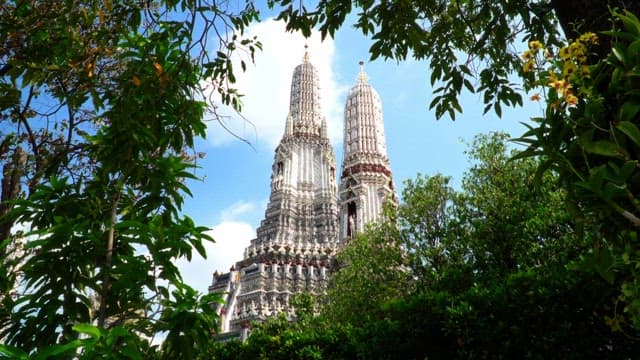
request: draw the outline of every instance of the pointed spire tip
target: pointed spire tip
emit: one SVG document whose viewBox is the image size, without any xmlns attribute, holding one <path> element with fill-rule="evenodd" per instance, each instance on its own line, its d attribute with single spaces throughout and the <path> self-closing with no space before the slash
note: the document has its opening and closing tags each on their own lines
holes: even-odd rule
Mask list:
<svg viewBox="0 0 640 360">
<path fill-rule="evenodd" d="M 360 69 L 360 71 L 358 77 L 358 82 L 361 83 L 367 83 L 368 78 L 365 72 L 364 67 L 364 61 L 359 61 Z"/>
<path fill-rule="evenodd" d="M 308 63 L 309 61 L 308 46 L 306 43 L 304 46 L 305 50 L 303 58 L 303 62 Z"/>
</svg>

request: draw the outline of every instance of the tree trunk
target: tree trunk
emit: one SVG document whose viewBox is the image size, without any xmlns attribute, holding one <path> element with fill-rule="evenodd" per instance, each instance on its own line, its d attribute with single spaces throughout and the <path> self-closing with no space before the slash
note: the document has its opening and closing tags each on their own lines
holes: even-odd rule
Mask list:
<svg viewBox="0 0 640 360">
<path fill-rule="evenodd" d="M 10 232 L 14 222 L 3 218 L 12 210 L 12 206 L 9 202 L 18 198 L 21 190 L 21 180 L 24 175 L 27 158 L 27 154 L 23 151 L 21 147 L 17 147 L 14 151 L 13 155 L 7 163 L 3 167 L 0 203 L 0 242 L 5 240 L 10 236 Z"/>
</svg>

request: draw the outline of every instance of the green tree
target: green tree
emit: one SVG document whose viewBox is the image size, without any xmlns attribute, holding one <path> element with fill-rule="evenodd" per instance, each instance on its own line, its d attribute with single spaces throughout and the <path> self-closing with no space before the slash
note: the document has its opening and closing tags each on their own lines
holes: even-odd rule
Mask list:
<svg viewBox="0 0 640 360">
<path fill-rule="evenodd" d="M 518 151 L 508 151 L 507 146 L 508 135 L 496 133 L 476 137 L 468 152 L 472 165 L 463 178 L 462 187 L 463 193 L 458 215 L 460 221 L 469 232 L 465 235 L 470 238 L 470 247 L 476 269 L 502 276 L 519 269 L 553 263 L 562 264 L 583 250 L 581 234 L 575 232 L 575 223 L 566 207 L 566 192 L 558 187 L 558 177 L 552 174 L 547 174 L 541 179 L 537 187 L 533 186 L 539 161 L 531 159 L 510 160 Z"/>
<path fill-rule="evenodd" d="M 253 324 L 249 338 L 245 342 L 235 341 L 214 344 L 211 358 L 220 359 L 298 359 L 302 360 L 321 359 L 351 359 L 358 358 L 359 347 L 366 347 L 364 342 L 360 343 L 361 339 L 354 335 L 351 327 L 332 323 L 321 317 L 309 317 L 301 321 L 292 322 L 282 313 L 280 316 L 270 318 L 264 322 Z"/>
<path fill-rule="evenodd" d="M 411 274 L 405 270 L 407 261 L 398 243 L 398 232 L 393 222 L 389 221 L 369 228 L 365 233 L 359 234 L 350 240 L 349 244 L 338 256 L 339 269 L 332 275 L 324 312 L 331 321 L 342 322 L 349 322 L 366 321 L 370 318 L 376 318 L 382 314 L 376 312 L 383 304 L 395 298 L 401 297 L 409 293 L 412 287 Z"/>
<path fill-rule="evenodd" d="M 593 269 L 579 269 L 592 241 L 578 230 L 577 223 L 565 205 L 567 196 L 553 173 L 544 174 L 537 189 L 532 188 L 540 161 L 533 158 L 510 160 L 515 152 L 507 149 L 505 133 L 477 136 L 467 151 L 473 166 L 465 173 L 460 192 L 448 187 L 448 179 L 440 175 L 431 177 L 420 175 L 414 180 L 406 182 L 402 204 L 382 223 L 359 236 L 360 241 L 349 245 L 343 256 L 348 256 L 347 266 L 333 276 L 327 315 L 333 324 L 350 325 L 357 343 L 366 341 L 366 349 L 354 345 L 362 357 L 391 358 L 514 358 L 579 358 L 591 356 L 633 356 L 638 345 L 633 331 L 613 333 L 606 320 L 617 290 Z M 390 262 L 388 253 L 366 252 L 367 242 L 385 244 L 399 254 L 394 266 L 379 267 Z M 397 229 L 393 232 L 380 232 L 379 228 Z M 397 277 L 404 277 L 405 283 L 397 283 Z M 593 228 L 583 229 L 588 234 Z"/>
<path fill-rule="evenodd" d="M 409 179 L 405 181 L 402 193 L 403 202 L 397 209 L 396 219 L 399 230 L 400 244 L 408 261 L 411 277 L 419 281 L 419 287 L 431 286 L 439 281 L 441 276 L 449 270 L 452 264 L 461 264 L 469 252 L 468 244 L 457 240 L 465 235 L 465 227 L 457 221 L 456 215 L 459 211 L 460 199 L 461 194 L 453 189 L 449 184 L 451 179 L 440 174 L 433 176 L 424 176 L 419 174 L 415 179 Z"/>
<path fill-rule="evenodd" d="M 194 178 L 195 138 L 205 136 L 207 116 L 216 101 L 241 108 L 230 58 L 236 50 L 245 50 L 251 59 L 261 44 L 243 36 L 244 27 L 258 16 L 251 3 L 236 9 L 205 1 L 82 1 L 9 1 L 0 5 L 0 155 L 4 164 L 0 210 L 0 284 L 2 292 L 0 318 L 0 357 L 92 357 L 145 358 L 153 357 L 194 358 L 210 344 L 209 332 L 216 320 L 211 306 L 214 296 L 203 296 L 185 285 L 173 261 L 181 256 L 190 259 L 194 250 L 204 256 L 203 242 L 213 240 L 181 210 L 185 196 L 191 195 L 184 180 Z M 24 254 L 10 253 L 20 239 L 9 231 L 17 223 L 31 228 L 23 234 Z M 220 49 L 213 58 L 207 54 L 207 39 L 214 32 Z M 150 339 L 162 331 L 169 331 L 163 347 L 151 346 Z M 208 85 L 220 98 L 214 101 L 204 89 Z M 15 296 L 5 296 L 8 289 L 18 290 Z"/>
<path fill-rule="evenodd" d="M 534 119 L 535 125 L 518 140 L 529 146 L 519 157 L 539 156 L 546 160 L 540 165 L 540 172 L 551 168 L 558 172 L 564 188 L 568 191 L 575 217 L 596 221 L 598 226 L 592 230 L 593 251 L 585 257 L 583 268 L 595 270 L 620 291 L 613 313 L 607 316 L 613 330 L 620 330 L 626 322 L 640 329 L 640 274 L 637 270 L 640 263 L 640 247 L 637 230 L 640 225 L 639 188 L 640 173 L 638 169 L 640 138 L 640 100 L 637 95 L 638 86 L 635 80 L 639 76 L 638 47 L 640 40 L 640 22 L 634 14 L 626 12 L 613 14 L 620 24 L 613 31 L 605 32 L 599 37 L 588 32 L 563 47 L 557 57 L 549 60 L 534 56 L 538 69 L 530 74 L 529 84 L 543 88 L 542 92 L 547 99 L 547 108 L 543 117 Z M 602 37 L 612 39 L 613 49 L 604 60 L 595 62 L 584 56 Z M 569 69 L 580 69 L 569 74 Z"/>
</svg>

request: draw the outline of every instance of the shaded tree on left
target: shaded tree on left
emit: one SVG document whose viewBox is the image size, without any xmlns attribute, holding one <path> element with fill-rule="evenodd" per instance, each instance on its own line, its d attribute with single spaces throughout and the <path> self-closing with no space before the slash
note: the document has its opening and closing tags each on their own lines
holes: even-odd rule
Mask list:
<svg viewBox="0 0 640 360">
<path fill-rule="evenodd" d="M 185 197 L 191 195 L 184 181 L 194 177 L 196 137 L 204 137 L 208 120 L 216 120 L 215 103 L 241 108 L 240 96 L 236 90 L 231 57 L 240 52 L 243 68 L 261 45 L 256 39 L 246 37 L 243 30 L 258 14 L 250 3 L 234 8 L 212 1 L 53 1 L 0 1 L 0 157 L 2 164 L 2 193 L 0 211 L 0 356 L 25 358 L 30 355 L 87 358 L 100 355 L 133 358 L 151 357 L 194 358 L 204 351 L 216 319 L 209 305 L 215 298 L 202 295 L 185 285 L 173 260 L 182 257 L 190 259 L 194 250 L 205 256 L 203 242 L 213 240 L 180 210 Z M 154 335 L 169 330 L 162 347 L 150 345 Z"/>
</svg>

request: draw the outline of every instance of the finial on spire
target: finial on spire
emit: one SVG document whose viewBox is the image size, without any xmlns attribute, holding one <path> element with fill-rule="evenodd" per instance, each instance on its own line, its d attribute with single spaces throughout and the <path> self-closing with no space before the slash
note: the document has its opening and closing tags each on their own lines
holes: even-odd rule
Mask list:
<svg viewBox="0 0 640 360">
<path fill-rule="evenodd" d="M 364 61 L 359 61 L 360 69 L 360 71 L 358 77 L 358 82 L 361 83 L 367 83 L 368 78 L 364 70 Z"/>
<path fill-rule="evenodd" d="M 303 61 L 306 63 L 310 62 L 309 61 L 308 46 L 307 44 L 304 45 L 305 51 L 303 58 Z"/>
</svg>

